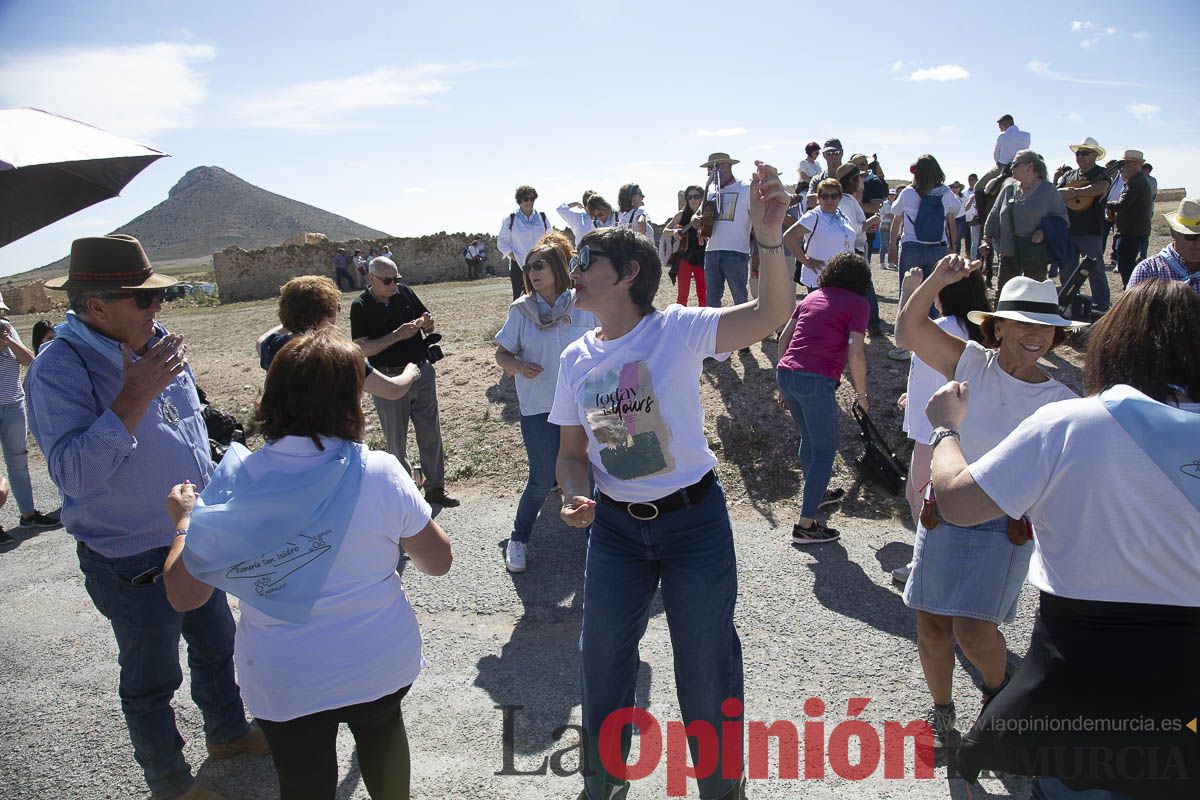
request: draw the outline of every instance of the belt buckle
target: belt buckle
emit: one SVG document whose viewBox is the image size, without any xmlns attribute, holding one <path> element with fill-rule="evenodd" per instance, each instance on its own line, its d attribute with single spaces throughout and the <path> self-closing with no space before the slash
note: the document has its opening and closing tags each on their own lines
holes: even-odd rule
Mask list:
<svg viewBox="0 0 1200 800">
<path fill-rule="evenodd" d="M 652 502 L 632 502 L 627 504 L 626 509 L 628 514 L 639 521 L 651 521 L 659 516 L 659 508 Z M 640 516 L 634 512 L 634 506 L 647 506 L 654 512 L 649 516 Z"/>
</svg>

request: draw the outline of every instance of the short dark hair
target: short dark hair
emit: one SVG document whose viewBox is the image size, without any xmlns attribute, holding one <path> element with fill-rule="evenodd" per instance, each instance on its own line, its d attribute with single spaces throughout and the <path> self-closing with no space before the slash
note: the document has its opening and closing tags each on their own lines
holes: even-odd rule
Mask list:
<svg viewBox="0 0 1200 800">
<path fill-rule="evenodd" d="M 517 202 L 520 203 L 523 196 L 532 195 L 536 201 L 538 195 L 537 191 L 532 187 L 528 185 L 521 185 L 517 187 L 514 195 Z"/>
<path fill-rule="evenodd" d="M 814 141 L 810 141 L 805 147 L 805 151 L 806 155 L 810 154 L 814 152 L 820 152 L 821 148 L 820 144 Z"/>
<path fill-rule="evenodd" d="M 827 262 L 818 279 L 819 288 L 839 288 L 847 290 L 864 297 L 868 295 L 871 284 L 871 277 L 869 268 L 862 256 L 852 252 L 843 252 L 836 255 Z"/>
<path fill-rule="evenodd" d="M 621 212 L 627 212 L 632 210 L 633 196 L 641 191 L 639 185 L 635 183 L 629 183 L 620 187 L 618 195 L 618 207 Z"/>
<path fill-rule="evenodd" d="M 364 374 L 364 360 L 361 350 L 334 328 L 327 326 L 294 337 L 276 354 L 267 372 L 264 388 L 255 413 L 255 420 L 259 422 L 266 441 L 274 441 L 290 435 L 311 437 L 320 449 L 320 436 L 362 442 L 366 423 L 360 406 Z"/>
<path fill-rule="evenodd" d="M 1084 387 L 1087 395 L 1097 394 L 1119 384 L 1126 384 L 1160 402 L 1167 402 L 1171 384 L 1182 388 L 1193 401 L 1200 399 L 1200 295 L 1185 282 L 1153 279 L 1130 287 L 1100 320 L 1091 326 L 1084 368 Z"/>
<path fill-rule="evenodd" d="M 1004 123 L 1015 124 L 1014 117 L 1010 114 L 1005 114 L 997 120 L 997 123 Z"/>
<path fill-rule="evenodd" d="M 335 283 L 326 276 L 305 275 L 293 278 L 281 287 L 278 313 L 281 324 L 288 330 L 294 333 L 302 333 L 318 328 L 337 315 L 340 309 L 341 294 Z"/>
<path fill-rule="evenodd" d="M 49 319 L 43 318 L 34 323 L 31 334 L 31 348 L 34 354 L 36 355 L 40 347 L 48 338 L 52 338 L 54 334 L 54 324 Z"/>
<path fill-rule="evenodd" d="M 653 300 L 661 282 L 662 268 L 656 248 L 648 238 L 624 227 L 607 227 L 593 230 L 581 237 L 580 248 L 586 245 L 594 247 L 604 253 L 614 265 L 619 279 L 625 275 L 629 262 L 638 261 L 639 271 L 630 288 L 630 297 L 644 316 L 654 312 Z"/>
</svg>

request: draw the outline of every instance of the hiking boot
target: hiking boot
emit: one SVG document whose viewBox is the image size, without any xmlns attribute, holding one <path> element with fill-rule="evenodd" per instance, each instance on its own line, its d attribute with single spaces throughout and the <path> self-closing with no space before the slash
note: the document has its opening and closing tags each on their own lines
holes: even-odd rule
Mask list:
<svg viewBox="0 0 1200 800">
<path fill-rule="evenodd" d="M 934 705 L 927 714 L 925 719 L 930 725 L 933 737 L 933 745 L 936 750 L 957 746 L 959 735 L 955 729 L 956 717 L 953 701 L 946 706 Z"/>
<path fill-rule="evenodd" d="M 425 498 L 428 503 L 439 505 L 443 507 L 452 508 L 460 505 L 460 501 L 447 494 L 443 486 L 434 488 L 429 488 L 425 490 Z"/>
<path fill-rule="evenodd" d="M 47 528 L 59 525 L 59 520 L 35 510 L 34 512 L 28 515 L 22 515 L 20 518 L 20 526 L 34 528 Z"/>
<path fill-rule="evenodd" d="M 252 725 L 249 732 L 242 737 L 226 744 L 207 743 L 206 747 L 209 757 L 215 760 L 222 760 L 241 755 L 265 756 L 270 754 L 270 748 L 264 733 L 257 725 Z"/>
<path fill-rule="evenodd" d="M 845 494 L 845 490 L 841 488 L 827 489 L 818 504 L 818 508 L 821 509 L 837 505 L 844 499 Z"/>
<path fill-rule="evenodd" d="M 527 571 L 526 550 L 526 543 L 510 539 L 506 548 L 505 561 L 507 571 L 511 573 L 523 573 Z"/>
<path fill-rule="evenodd" d="M 798 545 L 807 545 L 824 543 L 833 541 L 839 538 L 840 534 L 834 529 L 825 526 L 815 520 L 810 527 L 805 528 L 798 523 L 793 526 L 792 543 Z"/>
</svg>

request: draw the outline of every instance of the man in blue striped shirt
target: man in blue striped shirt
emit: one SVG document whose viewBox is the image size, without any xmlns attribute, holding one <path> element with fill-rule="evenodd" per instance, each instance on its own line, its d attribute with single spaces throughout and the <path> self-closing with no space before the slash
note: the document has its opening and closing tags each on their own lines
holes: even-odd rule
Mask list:
<svg viewBox="0 0 1200 800">
<path fill-rule="evenodd" d="M 77 555 L 91 600 L 112 625 L 120 653 L 120 697 L 134 751 L 154 798 L 208 800 L 219 796 L 194 782 L 170 704 L 182 681 L 178 652 L 180 634 L 187 640 L 193 698 L 202 712 L 209 753 L 214 757 L 268 752 L 264 736 L 246 721 L 233 666 L 234 623 L 224 593 L 218 591 L 201 609 L 181 614 L 169 605 L 159 576 L 174 533 L 163 503 L 172 486 L 187 479 L 202 489 L 213 472 L 206 427 L 181 338 L 154 322 L 166 288 L 176 280 L 155 274 L 139 242 L 132 237 L 118 235 L 77 239 L 72 246 L 69 275 L 46 283 L 47 288 L 66 290 L 70 309 L 67 320 L 34 361 L 27 378 L 30 423 L 52 477 L 64 496 L 62 524 L 77 541 Z"/>
</svg>

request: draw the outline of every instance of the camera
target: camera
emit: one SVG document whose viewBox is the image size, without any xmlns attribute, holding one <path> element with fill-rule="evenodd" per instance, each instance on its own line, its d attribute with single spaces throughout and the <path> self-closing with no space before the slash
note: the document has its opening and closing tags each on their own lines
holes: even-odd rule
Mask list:
<svg viewBox="0 0 1200 800">
<path fill-rule="evenodd" d="M 427 359 L 430 364 L 434 364 L 443 359 L 445 355 L 438 343 L 442 340 L 442 335 L 438 333 L 433 333 L 425 336 L 424 340 L 427 347 Z"/>
</svg>

